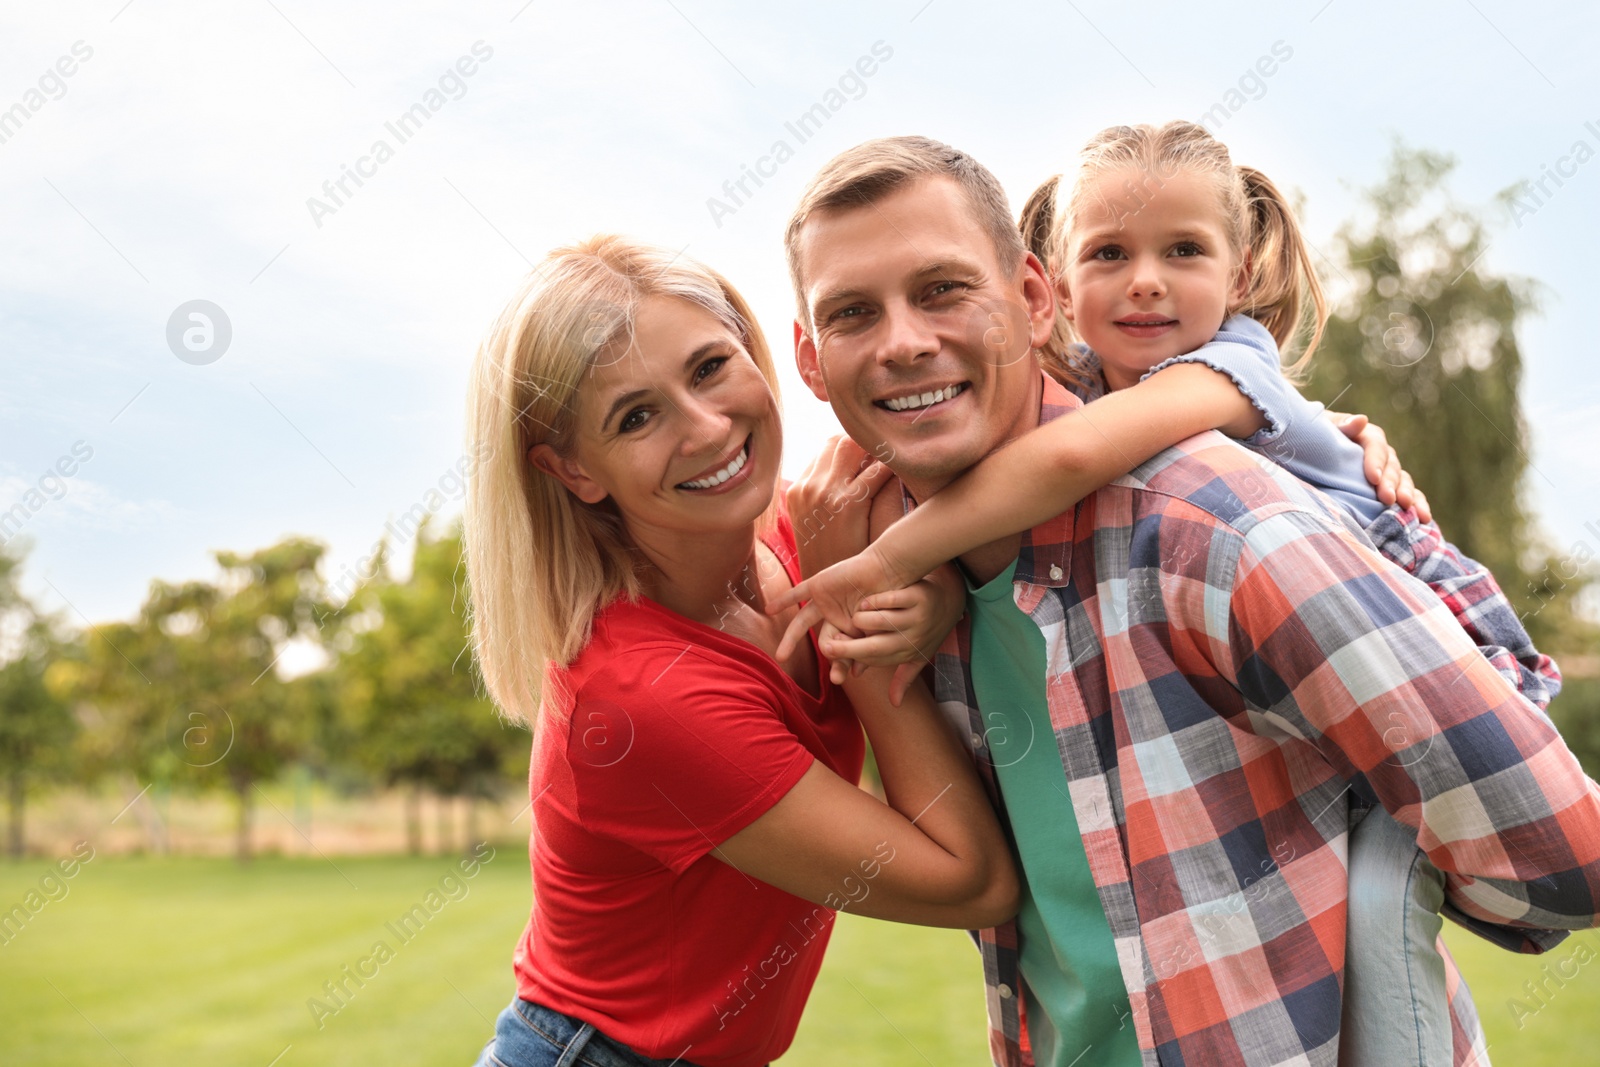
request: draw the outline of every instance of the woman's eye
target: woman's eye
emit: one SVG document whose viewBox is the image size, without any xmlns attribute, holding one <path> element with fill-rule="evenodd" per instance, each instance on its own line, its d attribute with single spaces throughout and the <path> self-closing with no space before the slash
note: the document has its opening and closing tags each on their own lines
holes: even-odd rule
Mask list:
<svg viewBox="0 0 1600 1067">
<path fill-rule="evenodd" d="M 728 361 L 728 356 L 718 356 L 707 360 L 696 369 L 696 382 L 703 381 Z"/>
<path fill-rule="evenodd" d="M 647 414 L 643 408 L 636 408 L 624 415 L 618 425 L 618 432 L 627 433 L 642 427 L 647 419 Z"/>
</svg>

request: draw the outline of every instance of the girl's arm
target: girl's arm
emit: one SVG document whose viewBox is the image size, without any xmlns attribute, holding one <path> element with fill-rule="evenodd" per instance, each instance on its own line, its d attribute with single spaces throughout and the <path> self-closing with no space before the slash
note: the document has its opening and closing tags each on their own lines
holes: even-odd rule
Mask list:
<svg viewBox="0 0 1600 1067">
<path fill-rule="evenodd" d="M 786 633 L 779 658 L 791 653 L 808 628 L 825 619 L 843 632 L 852 632 L 851 617 L 866 596 L 908 586 L 939 565 L 996 539 L 1021 533 L 1057 515 L 1166 448 L 1205 430 L 1220 428 L 1231 435 L 1248 436 L 1261 426 L 1261 413 L 1228 377 L 1204 365 L 1176 365 L 1131 387 L 1107 395 L 1006 444 L 892 526 L 860 554 L 816 573 L 769 606 L 769 612 L 810 600 Z"/>
</svg>

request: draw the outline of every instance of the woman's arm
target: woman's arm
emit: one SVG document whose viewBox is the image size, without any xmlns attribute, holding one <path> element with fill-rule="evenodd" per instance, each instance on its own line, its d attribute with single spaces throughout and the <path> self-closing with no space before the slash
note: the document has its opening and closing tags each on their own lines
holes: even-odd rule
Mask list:
<svg viewBox="0 0 1600 1067">
<path fill-rule="evenodd" d="M 925 925 L 972 929 L 989 928 L 1015 915 L 1020 887 L 1009 846 L 967 755 L 938 712 L 924 686 L 915 683 L 898 709 L 889 703 L 889 670 L 877 669 L 844 683 L 873 747 L 888 801 L 887 805 L 816 763 L 775 806 L 720 846 L 718 855 L 742 872 L 817 904 L 883 919 Z"/>
</svg>

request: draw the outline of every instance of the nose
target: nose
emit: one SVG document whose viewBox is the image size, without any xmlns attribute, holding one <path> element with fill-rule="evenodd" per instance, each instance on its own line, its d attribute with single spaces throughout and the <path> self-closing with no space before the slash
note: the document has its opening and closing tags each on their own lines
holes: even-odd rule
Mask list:
<svg viewBox="0 0 1600 1067">
<path fill-rule="evenodd" d="M 1159 298 L 1165 295 L 1165 288 L 1159 256 L 1147 255 L 1136 258 L 1129 280 L 1128 297 L 1133 298 Z"/>
<path fill-rule="evenodd" d="M 902 302 L 889 305 L 883 309 L 883 324 L 876 359 L 879 365 L 909 366 L 918 359 L 937 355 L 940 346 L 938 337 L 926 315 L 916 308 Z"/>
<path fill-rule="evenodd" d="M 719 452 L 727 444 L 731 429 L 732 417 L 717 405 L 702 397 L 691 396 L 680 402 L 680 409 L 685 420 L 687 431 L 680 446 L 680 454 L 686 457 Z"/>
</svg>

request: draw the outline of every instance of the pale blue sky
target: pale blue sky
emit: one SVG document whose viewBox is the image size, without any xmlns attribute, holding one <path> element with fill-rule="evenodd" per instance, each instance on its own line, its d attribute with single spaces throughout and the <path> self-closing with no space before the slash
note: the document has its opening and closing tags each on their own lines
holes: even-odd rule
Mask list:
<svg viewBox="0 0 1600 1067">
<path fill-rule="evenodd" d="M 461 457 L 464 374 L 480 334 L 527 267 L 551 246 L 601 229 L 627 232 L 700 258 L 729 274 L 753 302 L 785 369 L 788 470 L 793 474 L 837 424 L 793 376 L 781 227 L 806 179 L 833 153 L 872 136 L 923 132 L 973 152 L 1019 202 L 1099 127 L 1201 116 L 1275 47 L 1290 54 L 1217 131 L 1236 157 L 1306 195 L 1308 231 L 1321 244 L 1353 208 L 1352 190 L 1379 176 L 1393 136 L 1457 155 L 1456 193 L 1474 203 L 1557 162 L 1580 138 L 1600 150 L 1600 18 L 1590 4 L 1524 2 L 1197 4 L 832 3 L 754 5 L 680 1 L 442 4 L 241 0 L 230 5 L 112 0 L 6 5 L 0 12 L 0 112 L 23 104 L 0 148 L 0 513 L 14 505 L 80 440 L 94 453 L 24 525 L 34 543 L 27 588 L 96 621 L 134 613 L 152 579 L 210 575 L 210 549 L 250 550 L 296 532 L 331 544 L 330 579 L 369 549 L 388 518 L 419 503 Z M 1532 218 L 1500 219 L 1484 267 L 1539 279 L 1548 297 L 1520 335 L 1528 366 L 1524 400 L 1534 427 L 1531 499 L 1559 545 L 1600 544 L 1600 377 L 1593 368 L 1600 162 L 1587 162 Z M 220 304 L 233 324 L 230 349 L 206 366 L 179 361 L 165 343 L 169 316 L 194 298 Z M 706 202 L 784 138 L 795 151 L 733 214 L 715 218 Z M 383 138 L 395 151 L 319 219 L 306 203 Z M 420 101 L 480 41 L 471 76 L 446 76 L 444 104 L 403 145 L 385 126 Z M 786 127 L 842 81 L 846 103 L 803 145 Z M 877 44 L 879 61 L 870 78 L 845 77 Z M 1487 423 L 1440 433 L 1497 433 Z"/>
</svg>

